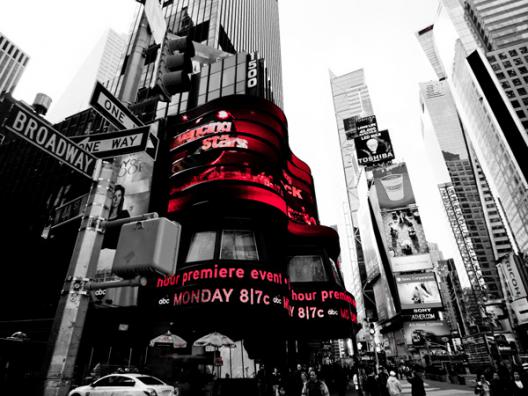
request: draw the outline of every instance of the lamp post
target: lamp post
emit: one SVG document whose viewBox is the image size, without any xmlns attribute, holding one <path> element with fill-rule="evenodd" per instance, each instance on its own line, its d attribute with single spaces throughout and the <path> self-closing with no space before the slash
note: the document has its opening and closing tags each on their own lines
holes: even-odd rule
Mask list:
<svg viewBox="0 0 528 396">
<path fill-rule="evenodd" d="M 369 330 L 370 336 L 371 334 L 372 343 L 372 347 L 374 352 L 376 365 L 375 369 L 376 373 L 378 373 L 379 363 L 378 354 L 376 348 L 375 337 L 375 331 L 374 326 L 372 323 L 371 326 Z"/>
</svg>

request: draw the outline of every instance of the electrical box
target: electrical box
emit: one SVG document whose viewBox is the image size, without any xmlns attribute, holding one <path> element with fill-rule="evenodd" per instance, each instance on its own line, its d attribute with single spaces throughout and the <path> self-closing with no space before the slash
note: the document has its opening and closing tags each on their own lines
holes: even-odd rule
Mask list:
<svg viewBox="0 0 528 396">
<path fill-rule="evenodd" d="M 122 226 L 113 263 L 112 272 L 117 275 L 126 279 L 131 279 L 138 275 L 153 275 L 157 274 L 162 275 L 174 274 L 176 270 L 177 261 L 181 232 L 181 225 L 165 218 L 158 218 L 129 223 Z"/>
</svg>

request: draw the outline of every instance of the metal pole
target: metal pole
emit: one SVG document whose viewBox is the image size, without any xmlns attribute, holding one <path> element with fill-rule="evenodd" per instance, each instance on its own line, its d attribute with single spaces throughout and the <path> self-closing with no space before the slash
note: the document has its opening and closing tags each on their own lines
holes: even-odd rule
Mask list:
<svg viewBox="0 0 528 396">
<path fill-rule="evenodd" d="M 65 396 L 70 389 L 76 359 L 83 330 L 85 323 L 90 297 L 85 287 L 89 279 L 94 277 L 103 239 L 102 223 L 108 217 L 111 200 L 117 172 L 115 172 L 112 164 L 104 162 L 99 174 L 94 174 L 94 180 L 99 180 L 92 185 L 87 206 L 87 214 L 82 220 L 66 278 L 59 301 L 50 337 L 49 364 L 46 368 L 46 377 L 44 385 L 44 396 Z"/>
</svg>

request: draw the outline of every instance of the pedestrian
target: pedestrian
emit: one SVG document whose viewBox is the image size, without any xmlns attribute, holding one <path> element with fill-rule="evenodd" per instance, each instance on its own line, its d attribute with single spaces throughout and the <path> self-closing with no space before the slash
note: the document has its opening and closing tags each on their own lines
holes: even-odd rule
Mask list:
<svg viewBox="0 0 528 396">
<path fill-rule="evenodd" d="M 371 370 L 368 374 L 364 383 L 364 389 L 366 396 L 379 396 L 379 389 L 377 379 L 373 370 L 371 368 Z"/>
<path fill-rule="evenodd" d="M 477 377 L 474 393 L 479 396 L 490 396 L 490 384 L 484 376 L 485 375 L 479 374 Z"/>
<path fill-rule="evenodd" d="M 303 390 L 303 396 L 330 396 L 328 388 L 324 381 L 319 380 L 317 374 L 313 369 L 309 373 L 309 380 Z"/>
<path fill-rule="evenodd" d="M 387 396 L 389 395 L 389 391 L 387 385 L 387 384 L 389 377 L 389 373 L 388 373 L 386 368 L 385 367 L 381 367 L 378 376 L 377 380 L 378 382 L 378 387 L 380 395 L 381 396 Z"/>
<path fill-rule="evenodd" d="M 387 394 L 391 396 L 396 396 L 400 395 L 402 391 L 402 387 L 400 382 L 396 377 L 396 373 L 392 370 L 389 377 L 386 382 L 385 389 L 387 390 Z"/>
<path fill-rule="evenodd" d="M 522 380 L 519 372 L 518 371 L 514 371 L 513 375 L 513 379 L 510 387 L 512 391 L 512 396 L 517 396 L 528 395 L 528 387 L 526 383 Z"/>
<path fill-rule="evenodd" d="M 307 393 L 307 385 L 309 381 L 309 379 L 307 373 L 303 371 L 300 375 L 302 383 L 301 390 L 301 392 L 295 394 L 306 395 Z"/>
<path fill-rule="evenodd" d="M 490 385 L 490 395 L 493 396 L 504 396 L 506 393 L 506 388 L 504 383 L 497 372 L 493 372 L 493 376 Z"/>
<path fill-rule="evenodd" d="M 421 375 L 417 369 L 415 369 L 410 377 L 408 377 L 408 380 L 412 387 L 411 391 L 411 395 L 414 396 L 425 396 L 426 394 L 424 386 L 424 383 L 422 378 Z"/>
</svg>

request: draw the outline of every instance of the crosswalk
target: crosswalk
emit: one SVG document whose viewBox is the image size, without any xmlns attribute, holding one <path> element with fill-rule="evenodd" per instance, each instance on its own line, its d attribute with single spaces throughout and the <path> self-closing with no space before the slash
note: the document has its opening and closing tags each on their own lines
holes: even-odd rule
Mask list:
<svg viewBox="0 0 528 396">
<path fill-rule="evenodd" d="M 427 396 L 465 396 L 474 395 L 474 392 L 470 390 L 449 389 L 441 388 L 429 385 L 427 382 L 424 382 L 424 386 Z M 406 381 L 401 381 L 402 389 L 402 395 L 411 395 L 411 388 L 412 388 L 411 384 Z"/>
</svg>

